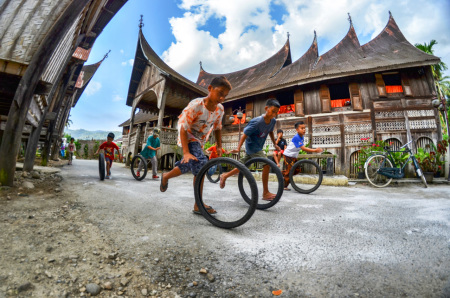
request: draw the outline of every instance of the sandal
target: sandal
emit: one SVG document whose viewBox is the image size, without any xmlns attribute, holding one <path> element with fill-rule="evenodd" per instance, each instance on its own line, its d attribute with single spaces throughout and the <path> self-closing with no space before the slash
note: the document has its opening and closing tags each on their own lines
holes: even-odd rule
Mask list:
<svg viewBox="0 0 450 298">
<path fill-rule="evenodd" d="M 276 195 L 274 193 L 272 196 L 265 198 L 263 196 L 262 200 L 267 201 L 271 201 L 275 199 Z"/>
<path fill-rule="evenodd" d="M 215 214 L 218 212 L 210 206 L 209 206 L 205 209 L 207 210 L 209 214 Z M 195 210 L 195 209 L 191 211 L 195 214 L 201 215 L 203 214 L 199 211 L 201 210 Z"/>
<path fill-rule="evenodd" d="M 167 190 L 168 186 L 168 181 L 164 186 L 163 183 L 163 176 L 164 176 L 162 172 L 161 177 L 160 190 L 161 192 L 165 192 Z"/>
</svg>

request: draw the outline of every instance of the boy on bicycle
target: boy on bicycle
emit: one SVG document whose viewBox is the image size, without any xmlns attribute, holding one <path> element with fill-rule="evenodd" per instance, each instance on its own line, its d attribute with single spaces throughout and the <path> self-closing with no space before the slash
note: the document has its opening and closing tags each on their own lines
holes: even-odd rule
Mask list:
<svg viewBox="0 0 450 298">
<path fill-rule="evenodd" d="M 252 158 L 259 157 L 268 158 L 262 149 L 265 142 L 269 135 L 277 151 L 281 151 L 280 147 L 276 144 L 273 131 L 276 121 L 276 117 L 280 107 L 280 103 L 275 98 L 271 98 L 266 101 L 265 111 L 266 113 L 251 120 L 244 129 L 244 133 L 239 142 L 237 149 L 230 151 L 237 154 L 245 141 L 245 148 L 246 152 L 244 157 L 240 160 L 243 164 Z M 268 187 L 268 180 L 270 168 L 269 164 L 263 167 L 262 177 L 263 189 L 263 200 L 271 201 L 277 196 L 274 194 L 269 192 Z M 238 169 L 235 169 L 220 176 L 220 188 L 224 188 L 227 178 L 240 172 Z"/>
<path fill-rule="evenodd" d="M 160 130 L 159 128 L 155 128 L 153 129 L 153 133 L 152 135 L 148 137 L 146 145 L 144 149 L 140 152 L 141 156 L 145 158 L 147 162 L 148 159 L 151 159 L 153 179 L 158 179 L 157 172 L 157 157 L 156 155 L 157 151 L 161 149 L 159 136 Z M 138 169 L 136 175 L 138 177 L 140 177 L 140 172 L 142 169 L 144 165 L 142 161 L 139 164 Z"/>
<path fill-rule="evenodd" d="M 115 135 L 111 132 L 110 132 L 107 137 L 107 141 L 103 143 L 99 146 L 99 148 L 95 154 L 98 154 L 101 149 L 104 149 L 104 152 L 107 169 L 107 174 L 105 178 L 110 180 L 111 174 L 111 170 L 112 164 L 115 158 L 114 157 L 114 149 L 118 151 L 119 157 L 119 158 L 122 162 L 122 155 L 120 154 L 120 150 L 118 146 L 113 142 Z"/>
<path fill-rule="evenodd" d="M 183 151 L 183 159 L 175 164 L 175 167 L 167 174 L 162 173 L 161 178 L 160 191 L 165 192 L 168 187 L 168 181 L 172 178 L 179 176 L 190 171 L 194 176 L 194 186 L 196 176 L 201 168 L 209 159 L 204 155 L 202 148 L 206 141 L 210 131 L 214 129 L 215 137 L 217 141 L 217 153 L 220 157 L 222 153 L 221 133 L 222 125 L 222 119 L 224 111 L 222 104 L 232 87 L 229 81 L 223 76 L 213 79 L 208 87 L 209 95 L 204 98 L 199 98 L 192 100 L 179 116 L 178 127 L 178 145 L 182 147 Z M 210 206 L 205 206 L 209 214 L 215 214 L 217 212 Z M 194 204 L 193 212 L 197 214 L 201 214 L 196 204 Z"/>
<path fill-rule="evenodd" d="M 323 150 L 319 147 L 315 149 L 307 148 L 304 144 L 304 136 L 306 132 L 306 124 L 302 121 L 298 121 L 300 122 L 295 123 L 295 127 L 297 134 L 293 137 L 291 141 L 285 150 L 283 154 L 284 158 L 284 169 L 282 173 L 284 177 L 284 190 L 290 190 L 288 186 L 290 182 L 289 175 L 290 170 L 297 160 L 298 155 L 301 150 L 311 153 L 315 152 L 316 153 L 321 153 Z"/>
</svg>

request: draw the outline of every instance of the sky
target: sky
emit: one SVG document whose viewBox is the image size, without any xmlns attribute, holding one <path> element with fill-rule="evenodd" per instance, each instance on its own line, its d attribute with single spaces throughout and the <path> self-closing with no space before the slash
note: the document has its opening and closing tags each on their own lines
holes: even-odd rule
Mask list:
<svg viewBox="0 0 450 298">
<path fill-rule="evenodd" d="M 93 64 L 101 60 L 110 49 L 110 54 L 97 71 L 75 107 L 70 111 L 71 129 L 102 130 L 120 130 L 118 126 L 131 116 L 131 107 L 125 105 L 138 38 L 140 14 L 143 14 L 143 34 L 154 51 L 171 67 L 185 77 L 195 82 L 199 72 L 200 60 L 205 71 L 218 74 L 236 71 L 262 62 L 277 52 L 286 43 L 288 31 L 290 35 L 291 52 L 293 62 L 301 57 L 310 46 L 316 30 L 320 56 L 335 46 L 346 34 L 349 28 L 348 12 L 350 15 L 361 46 L 378 35 L 387 24 L 390 11 L 407 40 L 412 44 L 430 42 L 433 38 L 439 43 L 434 46 L 434 53 L 450 67 L 450 0 L 396 0 L 240 0 L 128 0 L 99 36 L 85 65 Z M 444 74 L 450 76 L 450 70 Z"/>
</svg>

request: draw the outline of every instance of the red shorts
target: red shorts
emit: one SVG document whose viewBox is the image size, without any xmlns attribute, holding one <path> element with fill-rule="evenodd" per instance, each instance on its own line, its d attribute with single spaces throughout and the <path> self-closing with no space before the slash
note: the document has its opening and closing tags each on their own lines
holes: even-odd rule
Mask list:
<svg viewBox="0 0 450 298">
<path fill-rule="evenodd" d="M 279 153 L 284 154 L 284 150 L 280 150 L 282 151 L 274 151 L 274 154 L 278 154 Z"/>
</svg>

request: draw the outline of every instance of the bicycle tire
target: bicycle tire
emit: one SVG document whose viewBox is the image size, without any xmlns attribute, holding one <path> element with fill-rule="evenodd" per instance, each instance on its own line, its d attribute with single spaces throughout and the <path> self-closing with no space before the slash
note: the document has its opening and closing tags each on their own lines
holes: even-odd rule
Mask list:
<svg viewBox="0 0 450 298">
<path fill-rule="evenodd" d="M 317 162 L 310 160 L 304 159 L 296 162 L 292 167 L 289 173 L 289 177 L 291 186 L 298 192 L 304 194 L 308 194 L 313 192 L 319 188 L 321 184 L 323 179 L 323 175 L 322 170 L 318 163 L 315 163 Z M 313 166 L 318 174 L 318 179 L 316 183 L 312 188 L 308 189 L 303 189 L 298 186 L 295 181 L 294 176 L 297 169 L 301 166 L 308 164 L 312 166 Z"/>
<path fill-rule="evenodd" d="M 255 157 L 257 158 L 252 158 L 245 163 L 245 165 L 248 169 L 253 163 L 264 163 L 270 166 L 275 173 L 277 177 L 278 181 L 278 187 L 277 191 L 276 196 L 272 201 L 266 201 L 269 203 L 261 204 L 258 203 L 256 209 L 262 210 L 267 209 L 277 204 L 281 197 L 283 193 L 284 189 L 284 180 L 281 171 L 276 164 L 267 158 L 259 157 Z M 243 185 L 243 175 L 239 174 L 238 179 L 238 185 L 240 193 L 246 202 L 250 204 L 252 200 L 248 196 L 245 192 Z"/>
<path fill-rule="evenodd" d="M 105 178 L 105 171 L 106 173 L 105 164 L 105 158 L 103 153 L 100 153 L 99 156 L 99 173 L 100 179 L 102 182 Z"/>
<path fill-rule="evenodd" d="M 367 166 L 365 169 L 365 173 L 366 177 L 370 184 L 371 184 L 376 187 L 380 188 L 388 186 L 392 181 L 393 179 L 377 173 L 380 167 L 380 162 L 383 162 L 378 160 L 376 160 L 380 158 L 384 160 L 388 163 L 388 167 L 393 167 L 392 163 L 386 156 L 381 154 L 377 154 L 370 157 L 369 158 L 366 162 Z"/>
<path fill-rule="evenodd" d="M 219 174 L 217 178 L 216 179 L 212 178 L 210 174 L 209 175 L 209 171 L 206 172 L 206 176 L 208 180 L 212 183 L 216 183 L 220 180 L 220 176 L 222 173 L 222 169 L 221 165 L 218 165 L 217 167 L 219 171 Z"/>
<path fill-rule="evenodd" d="M 235 228 L 243 224 L 249 220 L 255 212 L 258 201 L 258 191 L 255 179 L 249 170 L 241 163 L 233 159 L 224 157 L 220 157 L 211 160 L 206 163 L 200 170 L 196 177 L 194 187 L 195 200 L 198 207 L 201 213 L 207 221 L 220 228 L 228 229 Z M 247 211 L 242 218 L 231 222 L 227 222 L 219 220 L 207 211 L 203 202 L 200 190 L 203 179 L 206 173 L 213 165 L 224 164 L 229 164 L 239 169 L 247 179 L 251 189 L 251 194 L 252 200 Z"/>
<path fill-rule="evenodd" d="M 148 171 L 146 159 L 142 156 L 141 155 L 138 155 L 134 156 L 130 165 L 130 169 L 133 177 L 138 181 L 142 181 L 146 176 Z M 139 177 L 138 177 L 136 173 L 139 165 L 142 162 L 144 165 Z"/>
</svg>

